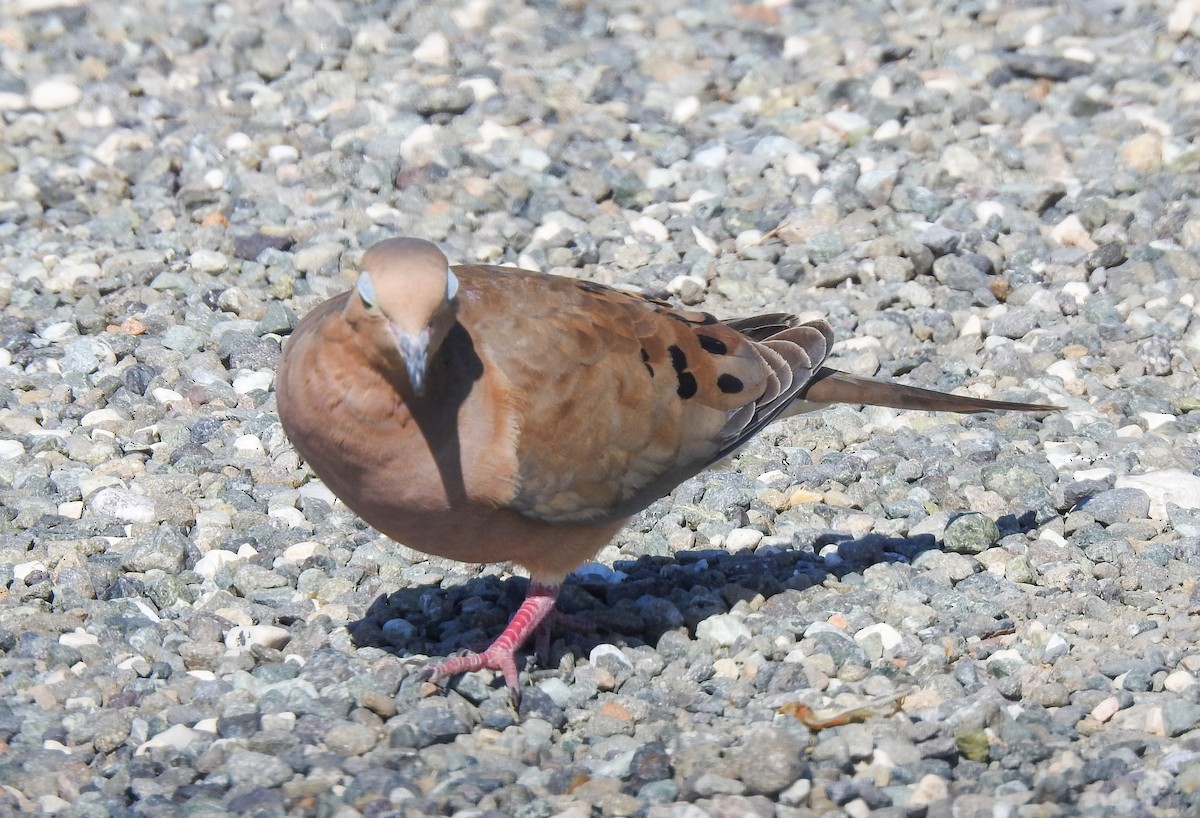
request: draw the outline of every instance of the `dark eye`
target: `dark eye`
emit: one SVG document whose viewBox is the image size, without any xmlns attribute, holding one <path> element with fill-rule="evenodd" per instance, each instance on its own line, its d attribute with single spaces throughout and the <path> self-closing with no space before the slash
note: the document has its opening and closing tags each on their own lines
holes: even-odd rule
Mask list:
<svg viewBox="0 0 1200 818">
<path fill-rule="evenodd" d="M 358 294 L 365 307 L 369 310 L 374 311 L 378 311 L 378 305 L 372 281 L 368 272 L 364 271 L 360 276 L 357 283 L 356 288 Z"/>
</svg>

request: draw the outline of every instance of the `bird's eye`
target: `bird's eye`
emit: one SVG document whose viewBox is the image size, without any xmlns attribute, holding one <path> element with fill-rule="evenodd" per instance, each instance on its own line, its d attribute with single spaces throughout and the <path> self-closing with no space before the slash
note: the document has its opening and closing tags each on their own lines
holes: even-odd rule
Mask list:
<svg viewBox="0 0 1200 818">
<path fill-rule="evenodd" d="M 445 298 L 448 303 L 453 300 L 459 288 L 459 281 L 456 275 L 448 268 L 447 271 L 447 285 Z"/>
<path fill-rule="evenodd" d="M 364 271 L 359 278 L 356 287 L 357 292 L 364 305 L 368 310 L 377 311 L 378 305 L 373 285 L 369 273 Z"/>
</svg>

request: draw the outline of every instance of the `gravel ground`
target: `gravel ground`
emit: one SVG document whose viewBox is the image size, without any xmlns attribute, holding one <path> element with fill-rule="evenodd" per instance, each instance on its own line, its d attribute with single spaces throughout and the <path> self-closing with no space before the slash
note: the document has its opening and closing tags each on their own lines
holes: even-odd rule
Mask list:
<svg viewBox="0 0 1200 818">
<path fill-rule="evenodd" d="M 465 3 L 6 0 L 0 13 L 0 723 L 0 811 L 76 816 L 672 816 L 1180 816 L 1200 810 L 1200 385 L 1200 47 L 1200 5 L 1195 0 L 1032 2 L 925 0 L 781 3 L 469 0 Z M 511 614 L 526 585 L 505 566 L 463 566 L 409 552 L 369 530 L 314 481 L 283 435 L 275 411 L 272 370 L 296 317 L 343 288 L 365 246 L 395 233 L 433 238 L 455 259 L 500 261 L 636 287 L 725 315 L 778 308 L 830 316 L 843 369 L 984 396 L 1052 401 L 1066 408 L 1051 417 L 926 415 L 841 406 L 775 426 L 731 462 L 689 481 L 641 515 L 566 587 L 563 609 L 594 616 L 608 641 L 565 634 L 514 712 L 498 679 L 471 673 L 441 691 L 414 678 L 421 661 L 487 640 Z"/>
</svg>

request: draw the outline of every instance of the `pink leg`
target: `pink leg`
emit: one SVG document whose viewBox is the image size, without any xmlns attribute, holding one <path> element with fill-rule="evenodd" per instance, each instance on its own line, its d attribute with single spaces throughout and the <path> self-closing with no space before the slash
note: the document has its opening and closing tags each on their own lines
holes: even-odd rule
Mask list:
<svg viewBox="0 0 1200 818">
<path fill-rule="evenodd" d="M 527 592 L 526 598 L 505 629 L 485 651 L 449 658 L 439 663 L 426 667 L 424 672 L 432 682 L 461 673 L 487 668 L 500 671 L 510 691 L 516 696 L 519 691 L 519 684 L 515 653 L 546 620 L 552 614 L 560 589 L 560 585 L 547 585 L 531 580 Z"/>
</svg>

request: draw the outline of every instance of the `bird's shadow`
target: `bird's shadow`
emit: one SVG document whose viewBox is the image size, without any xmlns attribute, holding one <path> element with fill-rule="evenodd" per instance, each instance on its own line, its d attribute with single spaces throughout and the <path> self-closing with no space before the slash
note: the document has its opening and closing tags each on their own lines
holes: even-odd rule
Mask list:
<svg viewBox="0 0 1200 818">
<path fill-rule="evenodd" d="M 614 573 L 588 571 L 567 577 L 558 604 L 559 610 L 595 624 L 595 634 L 555 629 L 550 658 L 555 665 L 566 651 L 582 657 L 600 641 L 627 646 L 656 645 L 664 634 L 684 626 L 692 636 L 699 621 L 729 611 L 739 602 L 761 596 L 768 600 L 788 590 L 804 591 L 832 578 L 840 580 L 878 563 L 911 563 L 923 552 L 943 550 L 943 543 L 932 535 L 893 538 L 871 535 L 857 539 L 830 531 L 806 543 L 731 553 L 718 549 L 679 552 L 671 557 L 646 556 L 616 563 Z M 446 656 L 460 650 L 480 650 L 499 634 L 523 600 L 528 579 L 490 575 L 447 586 L 428 585 L 406 588 L 378 597 L 348 629 L 357 647 L 376 647 L 405 658 L 410 655 Z M 998 519 L 1002 532 L 1028 531 L 1036 525 L 1030 513 Z M 836 542 L 837 559 L 828 559 L 820 553 Z"/>
</svg>

